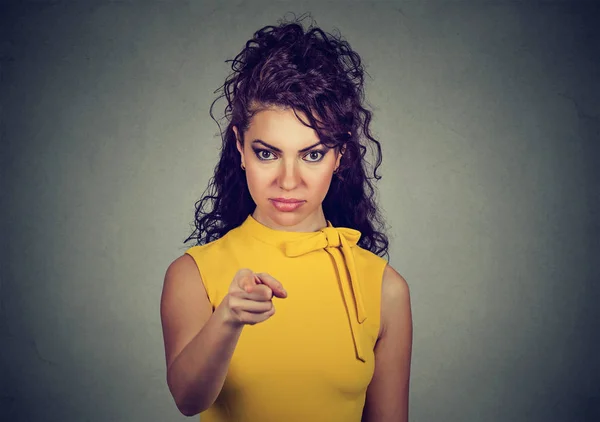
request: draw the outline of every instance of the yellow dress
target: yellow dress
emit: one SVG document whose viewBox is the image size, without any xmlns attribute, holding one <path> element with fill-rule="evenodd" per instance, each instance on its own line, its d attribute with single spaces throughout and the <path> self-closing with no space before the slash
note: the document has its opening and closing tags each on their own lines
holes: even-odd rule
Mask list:
<svg viewBox="0 0 600 422">
<path fill-rule="evenodd" d="M 283 299 L 273 298 L 276 313 L 264 322 L 244 327 L 231 361 L 225 383 L 215 403 L 200 415 L 201 422 L 302 422 L 310 421 L 338 422 L 360 422 L 368 385 L 374 372 L 374 348 L 379 332 L 382 276 L 388 261 L 357 245 L 361 233 L 353 229 L 333 226 L 328 220 L 327 227 L 315 232 L 290 232 L 271 229 L 249 215 L 244 222 L 221 238 L 207 244 L 192 247 L 186 251 L 196 262 L 211 304 L 216 307 L 227 294 L 235 273 L 241 268 L 248 268 L 257 273 L 266 272 L 282 283 L 289 296 Z"/>
</svg>

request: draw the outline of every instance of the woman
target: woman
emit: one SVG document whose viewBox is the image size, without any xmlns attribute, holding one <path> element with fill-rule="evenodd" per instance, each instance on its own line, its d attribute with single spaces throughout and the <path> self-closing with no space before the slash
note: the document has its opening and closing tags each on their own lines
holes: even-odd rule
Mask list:
<svg viewBox="0 0 600 422">
<path fill-rule="evenodd" d="M 222 87 L 228 102 L 226 114 L 229 119 L 220 159 L 211 186 L 215 189 L 197 204 L 195 232 L 186 241 L 194 238 L 198 243 L 168 266 L 160 305 L 167 365 L 167 382 L 179 411 L 188 416 L 200 413 L 202 422 L 286 421 L 369 422 L 407 421 L 412 328 L 409 292 L 406 282 L 380 255 L 387 254 L 388 238 L 372 226 L 381 220 L 365 170 L 365 147 L 359 143 L 361 136 L 377 145 L 379 167 L 381 156 L 379 143 L 369 134 L 370 112 L 363 107 L 363 70 L 359 56 L 342 40 L 311 26 L 306 32 L 297 20 L 258 30 L 232 64 L 234 71 Z M 213 200 L 212 212 L 203 212 L 204 202 Z"/>
</svg>

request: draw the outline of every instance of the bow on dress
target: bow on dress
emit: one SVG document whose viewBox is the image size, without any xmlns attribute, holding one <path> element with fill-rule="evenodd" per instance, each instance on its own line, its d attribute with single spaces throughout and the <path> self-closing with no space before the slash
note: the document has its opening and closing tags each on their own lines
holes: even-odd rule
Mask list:
<svg viewBox="0 0 600 422">
<path fill-rule="evenodd" d="M 353 255 L 350 247 L 356 245 L 361 236 L 360 231 L 343 227 L 333 227 L 328 220 L 328 226 L 300 240 L 286 242 L 284 246 L 284 254 L 289 257 L 297 257 L 313 251 L 324 249 L 333 257 L 340 277 L 344 300 L 347 310 L 357 358 L 364 362 L 366 361 L 361 337 L 362 324 L 367 319 Z M 350 276 L 348 281 L 346 267 Z M 354 309 L 355 317 L 351 314 Z"/>
</svg>

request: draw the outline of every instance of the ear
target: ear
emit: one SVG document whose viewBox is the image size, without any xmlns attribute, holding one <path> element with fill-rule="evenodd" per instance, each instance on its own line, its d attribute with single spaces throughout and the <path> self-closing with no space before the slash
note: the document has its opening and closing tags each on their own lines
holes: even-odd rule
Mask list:
<svg viewBox="0 0 600 422">
<path fill-rule="evenodd" d="M 232 128 L 234 132 L 236 139 L 236 147 L 240 155 L 242 161 L 242 165 L 244 163 L 244 159 L 243 148 L 241 144 L 239 133 L 237 127 L 234 125 Z"/>
<path fill-rule="evenodd" d="M 341 159 L 346 149 L 346 144 L 343 144 L 339 151 L 338 150 L 337 156 L 335 168 L 336 171 L 340 165 Z"/>
<path fill-rule="evenodd" d="M 341 159 L 344 154 L 346 150 L 346 143 L 344 143 L 338 151 L 337 153 L 337 157 L 335 169 L 336 171 L 340 165 Z M 352 135 L 352 133 L 350 131 L 346 132 L 350 135 Z"/>
</svg>

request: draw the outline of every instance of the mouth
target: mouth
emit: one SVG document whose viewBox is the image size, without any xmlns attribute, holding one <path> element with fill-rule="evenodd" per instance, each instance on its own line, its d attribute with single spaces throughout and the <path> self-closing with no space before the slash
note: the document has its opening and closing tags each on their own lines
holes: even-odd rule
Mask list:
<svg viewBox="0 0 600 422">
<path fill-rule="evenodd" d="M 305 203 L 305 201 L 299 200 L 294 200 L 286 202 L 278 200 L 272 199 L 270 199 L 271 202 L 276 209 L 281 212 L 289 212 L 294 211 L 300 207 Z"/>
<path fill-rule="evenodd" d="M 305 202 L 306 201 L 294 198 L 271 198 L 272 201 L 274 201 L 287 204 L 292 204 Z"/>
</svg>

